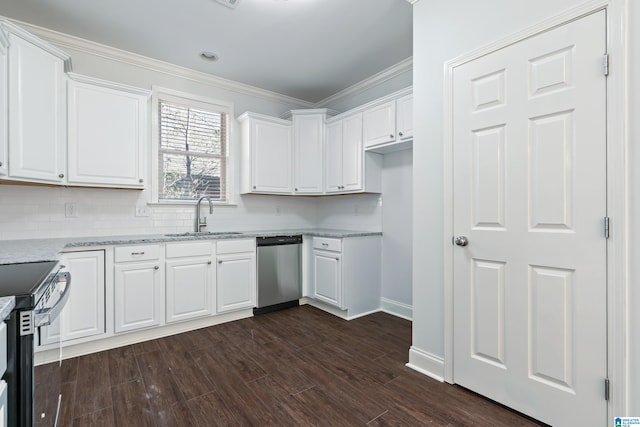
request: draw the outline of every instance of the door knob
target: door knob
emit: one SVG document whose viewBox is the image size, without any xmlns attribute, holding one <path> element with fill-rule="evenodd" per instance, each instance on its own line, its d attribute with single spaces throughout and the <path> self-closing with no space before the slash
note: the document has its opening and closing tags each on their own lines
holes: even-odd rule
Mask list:
<svg viewBox="0 0 640 427">
<path fill-rule="evenodd" d="M 455 237 L 454 242 L 456 245 L 461 246 L 467 246 L 469 242 L 468 243 L 468 238 L 465 236 L 457 236 L 459 237 Z"/>
</svg>

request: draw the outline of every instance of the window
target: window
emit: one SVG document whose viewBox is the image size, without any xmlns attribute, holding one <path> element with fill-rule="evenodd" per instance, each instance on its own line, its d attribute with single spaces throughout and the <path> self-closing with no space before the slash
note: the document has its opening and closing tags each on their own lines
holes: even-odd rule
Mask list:
<svg viewBox="0 0 640 427">
<path fill-rule="evenodd" d="M 228 128 L 230 109 L 226 106 L 187 97 L 161 92 L 156 97 L 154 105 L 157 110 L 157 182 L 155 186 L 158 201 L 163 202 L 196 200 L 205 195 L 215 202 L 229 203 L 228 167 L 229 163 L 229 136 Z"/>
</svg>

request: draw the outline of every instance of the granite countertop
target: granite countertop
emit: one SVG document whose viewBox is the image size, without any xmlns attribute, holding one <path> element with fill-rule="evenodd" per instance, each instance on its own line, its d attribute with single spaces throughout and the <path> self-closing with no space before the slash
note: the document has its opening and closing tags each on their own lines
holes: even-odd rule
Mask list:
<svg viewBox="0 0 640 427">
<path fill-rule="evenodd" d="M 15 306 L 15 298 L 13 297 L 0 297 L 0 321 L 3 321 L 8 318 L 12 310 Z"/>
<path fill-rule="evenodd" d="M 0 264 L 9 264 L 57 260 L 65 248 L 72 248 L 98 246 L 121 245 L 159 243 L 177 241 L 228 239 L 284 235 L 294 235 L 301 234 L 311 236 L 341 238 L 383 235 L 380 232 L 327 229 L 297 229 L 295 230 L 269 230 L 234 232 L 204 232 L 199 234 L 189 233 L 175 233 L 163 235 L 142 235 L 87 237 L 76 237 L 52 239 L 5 240 L 0 242 Z"/>
</svg>

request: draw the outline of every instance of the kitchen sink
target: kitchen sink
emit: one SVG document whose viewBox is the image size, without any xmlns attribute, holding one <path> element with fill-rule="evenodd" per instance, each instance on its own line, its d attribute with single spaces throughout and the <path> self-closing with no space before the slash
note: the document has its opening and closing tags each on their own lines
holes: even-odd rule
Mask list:
<svg viewBox="0 0 640 427">
<path fill-rule="evenodd" d="M 229 235 L 236 235 L 243 234 L 240 232 L 232 232 L 221 231 L 217 232 L 187 232 L 181 233 L 165 234 L 165 236 L 170 237 L 179 237 L 200 236 L 206 236 Z"/>
</svg>

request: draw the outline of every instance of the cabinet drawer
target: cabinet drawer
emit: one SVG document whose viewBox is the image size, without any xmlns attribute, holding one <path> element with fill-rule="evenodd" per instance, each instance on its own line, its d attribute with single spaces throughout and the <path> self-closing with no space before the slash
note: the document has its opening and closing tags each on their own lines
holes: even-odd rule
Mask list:
<svg viewBox="0 0 640 427">
<path fill-rule="evenodd" d="M 313 239 L 313 248 L 316 249 L 326 250 L 330 251 L 341 252 L 341 247 L 342 239 L 331 238 L 315 237 Z"/>
<path fill-rule="evenodd" d="M 213 255 L 213 241 L 197 241 L 199 242 L 175 243 L 166 243 L 166 258 L 201 256 Z"/>
<path fill-rule="evenodd" d="M 6 323 L 2 322 L 0 325 L 0 378 L 6 370 L 7 364 L 6 358 L 7 354 L 7 330 Z"/>
<path fill-rule="evenodd" d="M 160 245 L 140 245 L 138 246 L 124 246 L 115 248 L 115 262 L 127 262 L 147 260 L 156 260 L 160 258 Z"/>
<path fill-rule="evenodd" d="M 217 254 L 227 254 L 234 253 L 251 252 L 255 252 L 256 246 L 255 239 L 231 239 L 227 240 L 222 240 L 217 242 Z"/>
</svg>

